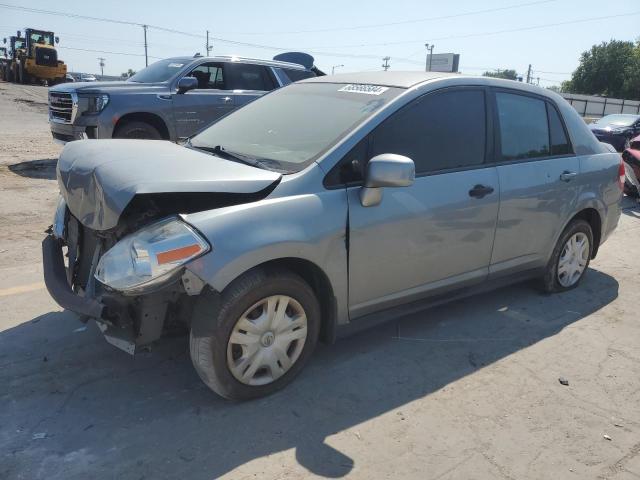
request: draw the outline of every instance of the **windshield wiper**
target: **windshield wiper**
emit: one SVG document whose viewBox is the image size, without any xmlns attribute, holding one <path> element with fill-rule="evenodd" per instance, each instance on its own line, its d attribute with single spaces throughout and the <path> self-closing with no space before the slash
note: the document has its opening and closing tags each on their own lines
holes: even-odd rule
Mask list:
<svg viewBox="0 0 640 480">
<path fill-rule="evenodd" d="M 197 146 L 192 144 L 190 138 L 184 144 L 189 147 L 207 152 L 231 160 L 235 160 L 248 165 L 263 169 L 276 170 L 281 172 L 286 170 L 280 169 L 279 162 L 272 160 L 253 156 L 225 149 L 221 144 L 214 147 L 202 146 Z"/>
</svg>

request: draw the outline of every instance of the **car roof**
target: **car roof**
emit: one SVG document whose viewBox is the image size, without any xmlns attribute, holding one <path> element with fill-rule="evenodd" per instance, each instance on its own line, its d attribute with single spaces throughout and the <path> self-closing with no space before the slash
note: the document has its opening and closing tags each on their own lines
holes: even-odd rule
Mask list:
<svg viewBox="0 0 640 480">
<path fill-rule="evenodd" d="M 434 72 L 406 71 L 377 71 L 371 72 L 344 73 L 324 76 L 304 80 L 303 83 L 325 83 L 370 84 L 390 87 L 409 88 L 426 81 L 460 76 L 459 74 Z"/>
<path fill-rule="evenodd" d="M 305 67 L 299 64 L 287 62 L 271 60 L 267 60 L 248 57 L 234 56 L 213 56 L 211 57 L 197 56 L 195 57 L 176 57 L 164 59 L 165 60 L 184 63 L 189 63 L 197 61 L 228 62 L 248 63 L 253 64 L 276 67 L 306 71 Z"/>
</svg>

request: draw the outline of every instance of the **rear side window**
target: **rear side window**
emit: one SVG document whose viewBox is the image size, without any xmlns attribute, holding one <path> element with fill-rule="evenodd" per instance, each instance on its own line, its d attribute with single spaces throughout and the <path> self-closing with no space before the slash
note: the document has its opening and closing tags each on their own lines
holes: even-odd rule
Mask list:
<svg viewBox="0 0 640 480">
<path fill-rule="evenodd" d="M 374 131 L 371 157 L 385 153 L 405 155 L 414 161 L 417 175 L 447 169 L 478 165 L 484 163 L 486 135 L 486 116 L 485 95 L 483 90 L 463 89 L 429 94 L 415 101 L 389 118 Z"/>
<path fill-rule="evenodd" d="M 546 102 L 536 98 L 516 94 L 497 92 L 496 97 L 498 111 L 502 160 L 506 161 L 550 156 L 549 144 L 549 130 L 547 118 Z"/>
<path fill-rule="evenodd" d="M 556 108 L 550 104 L 547 104 L 548 115 L 550 135 L 551 155 L 565 155 L 571 153 L 571 148 L 568 139 Z"/>
<path fill-rule="evenodd" d="M 314 77 L 316 76 L 313 72 L 305 70 L 299 70 L 283 68 L 283 70 L 293 83 L 294 82 L 305 79 Z"/>
<path fill-rule="evenodd" d="M 235 90 L 246 90 L 269 91 L 274 89 L 275 85 L 273 79 L 268 73 L 265 67 L 258 65 L 238 63 L 230 63 L 225 64 L 226 85 L 228 89 Z"/>
</svg>

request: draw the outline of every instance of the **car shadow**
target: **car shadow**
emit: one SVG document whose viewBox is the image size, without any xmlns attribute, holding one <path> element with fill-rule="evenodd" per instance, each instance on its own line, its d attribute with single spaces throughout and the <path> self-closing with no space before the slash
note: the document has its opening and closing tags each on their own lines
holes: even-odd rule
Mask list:
<svg viewBox="0 0 640 480">
<path fill-rule="evenodd" d="M 524 283 L 410 315 L 340 341 L 331 346 L 320 346 L 307 367 L 291 385 L 270 397 L 240 404 L 220 399 L 205 387 L 192 369 L 185 337 L 162 340 L 152 351 L 132 358 L 107 344 L 92 322 L 85 327 L 70 312 L 51 312 L 0 333 L 0 384 L 10 387 L 1 397 L 5 406 L 0 411 L 0 449 L 5 452 L 0 475 L 50 479 L 92 478 L 187 478 L 195 480 L 216 478 L 260 457 L 295 448 L 298 464 L 317 475 L 339 479 L 354 469 L 354 460 L 328 444 L 327 438 L 428 395 L 476 371 L 555 334 L 612 302 L 618 295 L 618 281 L 601 271 L 590 270 L 579 289 L 556 295 L 542 295 Z"/>
<path fill-rule="evenodd" d="M 621 205 L 622 213 L 629 216 L 640 219 L 640 200 L 636 198 L 625 195 L 621 201 Z"/>
<path fill-rule="evenodd" d="M 18 175 L 29 178 L 53 180 L 56 178 L 56 171 L 57 159 L 52 158 L 50 159 L 42 159 L 25 161 L 18 163 L 8 165 L 7 168 L 12 172 Z"/>
</svg>

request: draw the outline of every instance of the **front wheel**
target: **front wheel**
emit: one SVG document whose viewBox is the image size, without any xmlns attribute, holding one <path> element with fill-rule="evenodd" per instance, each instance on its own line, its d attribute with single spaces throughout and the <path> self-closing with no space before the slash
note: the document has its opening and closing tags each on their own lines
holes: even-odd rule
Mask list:
<svg viewBox="0 0 640 480">
<path fill-rule="evenodd" d="M 162 140 L 162 136 L 158 130 L 153 126 L 147 123 L 139 121 L 132 121 L 119 126 L 114 133 L 113 138 L 126 139 L 139 139 Z"/>
<path fill-rule="evenodd" d="M 550 293 L 566 291 L 577 287 L 588 267 L 593 249 L 593 233 L 589 223 L 581 219 L 575 219 L 567 226 L 561 235 L 555 247 L 548 264 L 543 279 L 543 290 Z"/>
<path fill-rule="evenodd" d="M 230 284 L 217 299 L 213 292 L 205 291 L 197 301 L 193 314 L 192 325 L 209 325 L 203 332 L 197 332 L 192 328 L 190 338 L 190 353 L 195 369 L 203 381 L 215 392 L 228 399 L 245 400 L 270 394 L 290 383 L 303 367 L 317 344 L 320 325 L 320 309 L 318 301 L 311 287 L 299 276 L 287 271 L 269 271 L 255 270 L 244 275 Z"/>
</svg>

